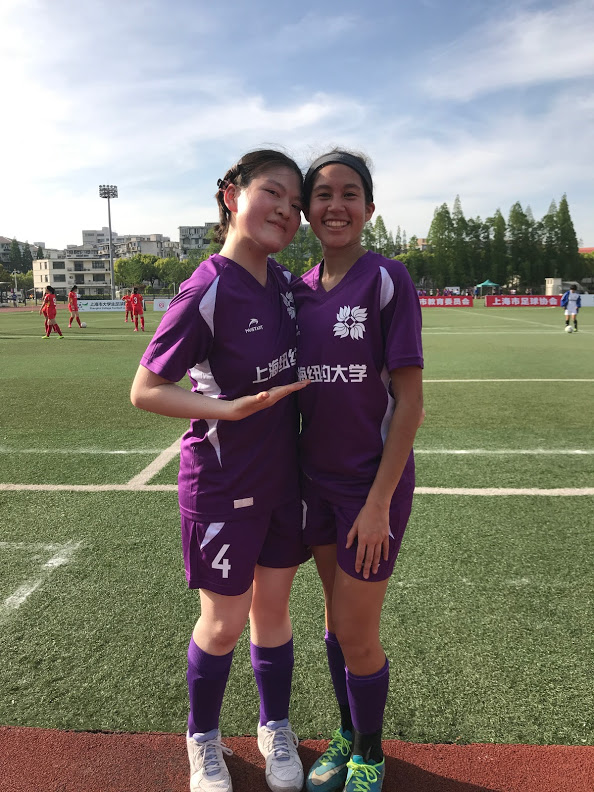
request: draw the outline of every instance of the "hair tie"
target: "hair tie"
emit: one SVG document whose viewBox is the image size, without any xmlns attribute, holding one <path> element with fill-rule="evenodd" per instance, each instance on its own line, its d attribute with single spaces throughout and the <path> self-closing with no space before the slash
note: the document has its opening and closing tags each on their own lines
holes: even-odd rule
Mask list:
<svg viewBox="0 0 594 792">
<path fill-rule="evenodd" d="M 217 182 L 217 187 L 218 185 L 220 191 L 224 191 L 229 185 L 230 184 L 229 180 L 225 179 L 218 179 Z"/>
</svg>

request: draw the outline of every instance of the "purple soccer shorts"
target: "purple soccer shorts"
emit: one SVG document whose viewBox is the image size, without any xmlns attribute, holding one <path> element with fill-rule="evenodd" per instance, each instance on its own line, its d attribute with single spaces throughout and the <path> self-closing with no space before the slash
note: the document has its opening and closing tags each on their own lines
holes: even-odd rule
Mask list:
<svg viewBox="0 0 594 792">
<path fill-rule="evenodd" d="M 355 569 L 357 546 L 356 540 L 347 551 L 346 546 L 347 535 L 365 502 L 365 498 L 357 498 L 332 502 L 323 496 L 312 481 L 302 476 L 303 523 L 303 542 L 310 546 L 336 544 L 338 565 L 347 575 L 364 581 L 363 572 L 357 573 Z M 377 574 L 369 573 L 368 583 L 388 579 L 392 574 L 411 511 L 413 495 L 412 491 L 393 499 L 389 513 L 390 519 L 389 555 L 387 561 L 382 557 Z"/>
<path fill-rule="evenodd" d="M 243 593 L 252 585 L 256 564 L 273 568 L 286 568 L 299 565 L 311 557 L 311 551 L 303 544 L 302 531 L 302 507 L 300 501 L 296 500 L 278 507 L 268 513 L 220 522 L 196 522 L 181 515 L 182 546 L 187 581 L 190 589 L 201 588 L 232 597 Z"/>
</svg>

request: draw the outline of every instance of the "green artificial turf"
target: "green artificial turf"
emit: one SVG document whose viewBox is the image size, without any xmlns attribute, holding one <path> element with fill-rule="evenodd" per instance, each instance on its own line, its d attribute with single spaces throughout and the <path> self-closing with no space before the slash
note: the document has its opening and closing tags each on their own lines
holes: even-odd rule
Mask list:
<svg viewBox="0 0 594 792">
<path fill-rule="evenodd" d="M 425 742 L 504 742 L 592 744 L 594 737 L 592 680 L 594 565 L 590 551 L 594 497 L 499 497 L 418 495 L 384 607 L 381 636 L 392 666 L 384 736 Z M 191 629 L 199 613 L 197 592 L 188 591 L 184 578 L 176 492 L 0 491 L 0 723 L 61 728 L 183 731 L 187 711 L 185 656 Z M 593 455 L 505 454 L 505 450 L 594 450 L 593 382 L 432 382 L 441 379 L 594 379 L 594 310 L 582 310 L 578 335 L 564 334 L 562 311 L 552 309 L 429 309 L 424 311 L 426 420 L 417 437 L 419 486 L 569 488 L 594 486 Z M 0 314 L 0 395 L 4 417 L 0 425 L 0 484 L 121 484 L 129 481 L 184 432 L 187 423 L 135 410 L 127 398 L 135 369 L 160 316 L 147 312 L 147 334 L 133 333 L 120 314 L 91 315 L 86 332 L 73 328 L 64 341 L 39 339 L 42 322 L 36 314 Z M 339 722 L 325 660 L 323 599 L 312 561 L 297 574 L 292 599 L 296 661 L 290 719 L 301 737 L 328 736 Z M 248 636 L 244 633 L 237 647 L 220 723 L 225 734 L 254 734 L 258 712 L 257 693 L 249 661 Z M 151 478 L 150 484 L 176 484 L 176 459 Z M 36 588 L 17 610 L 5 604 L 12 595 L 33 584 Z M 70 548 L 68 563 L 46 567 L 62 546 Z M 499 452 L 456 456 L 454 450 Z"/>
</svg>

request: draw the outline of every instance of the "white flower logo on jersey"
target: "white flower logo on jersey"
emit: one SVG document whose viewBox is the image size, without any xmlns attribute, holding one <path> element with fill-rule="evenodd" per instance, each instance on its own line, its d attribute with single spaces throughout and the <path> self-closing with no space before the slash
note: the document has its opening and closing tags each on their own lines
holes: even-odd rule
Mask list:
<svg viewBox="0 0 594 792">
<path fill-rule="evenodd" d="M 291 319 L 296 319 L 296 313 L 293 292 L 285 292 L 282 296 L 284 304 Z"/>
<path fill-rule="evenodd" d="M 334 327 L 334 335 L 339 337 L 344 338 L 349 336 L 355 340 L 363 338 L 365 328 L 364 323 L 367 318 L 367 310 L 358 306 L 352 308 L 348 306 L 344 306 L 339 311 L 337 315 L 338 320 Z"/>
</svg>

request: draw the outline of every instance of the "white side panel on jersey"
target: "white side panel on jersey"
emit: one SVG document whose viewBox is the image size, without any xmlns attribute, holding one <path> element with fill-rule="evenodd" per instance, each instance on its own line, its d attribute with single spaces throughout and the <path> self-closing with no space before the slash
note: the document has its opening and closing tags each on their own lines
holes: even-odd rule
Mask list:
<svg viewBox="0 0 594 792">
<path fill-rule="evenodd" d="M 395 289 L 393 281 L 385 268 L 380 266 L 379 268 L 382 281 L 380 297 L 380 311 L 383 310 L 393 297 Z"/>
<path fill-rule="evenodd" d="M 389 391 L 390 377 L 387 367 L 384 367 L 381 373 L 381 379 L 386 389 L 387 401 L 387 405 L 381 426 L 381 431 L 382 443 L 385 444 L 390 423 L 395 409 L 395 400 L 391 395 Z"/>
<path fill-rule="evenodd" d="M 203 539 L 199 548 L 202 549 L 213 539 L 220 533 L 225 524 L 224 522 L 217 522 L 215 523 L 210 523 L 206 531 Z"/>
<path fill-rule="evenodd" d="M 214 314 L 218 284 L 221 276 L 217 276 L 213 281 L 211 285 L 201 300 L 199 308 L 200 313 L 207 324 L 214 338 Z"/>
<path fill-rule="evenodd" d="M 191 377 L 196 383 L 201 393 L 205 396 L 216 399 L 221 392 L 221 387 L 216 381 L 211 370 L 209 361 L 206 360 L 201 363 L 197 363 L 189 372 Z M 220 465 L 222 466 L 221 457 L 221 452 L 217 429 L 218 425 L 218 419 L 205 419 L 208 426 L 207 438 L 213 447 L 217 456 Z"/>
</svg>

